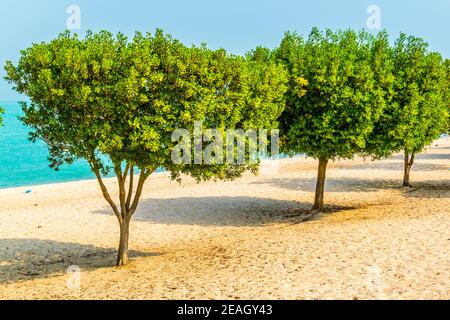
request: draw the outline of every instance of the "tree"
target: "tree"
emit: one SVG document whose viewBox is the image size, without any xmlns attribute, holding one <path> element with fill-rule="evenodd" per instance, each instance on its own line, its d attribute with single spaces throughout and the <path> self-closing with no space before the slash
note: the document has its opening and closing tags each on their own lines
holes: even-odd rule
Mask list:
<svg viewBox="0 0 450 320">
<path fill-rule="evenodd" d="M 404 169 L 403 186 L 410 186 L 410 172 L 414 162 L 415 154 L 421 151 L 446 130 L 448 115 L 448 99 L 446 99 L 446 76 L 445 67 L 441 57 L 438 53 L 428 52 L 428 45 L 422 39 L 401 34 L 392 51 L 393 71 L 394 81 L 393 94 L 389 94 L 389 105 L 384 110 L 382 115 L 376 123 L 366 147 L 367 154 L 371 155 L 376 158 L 385 157 L 402 150 L 404 154 Z"/>
<path fill-rule="evenodd" d="M 2 115 L 4 112 L 4 110 L 1 106 L 0 109 L 0 126 L 4 125 L 3 124 L 3 120 Z"/>
<path fill-rule="evenodd" d="M 446 100 L 448 105 L 447 109 L 449 117 L 448 118 L 448 122 L 447 129 L 444 133 L 450 134 L 450 90 L 450 59 L 446 59 L 444 63 L 444 65 L 446 72 L 446 86 L 445 84 L 446 90 L 446 95 L 445 102 Z"/>
<path fill-rule="evenodd" d="M 89 32 L 83 40 L 67 32 L 48 43 L 35 44 L 22 52 L 21 57 L 15 66 L 11 61 L 6 64 L 7 80 L 14 84 L 16 90 L 27 95 L 31 102 L 22 104 L 24 115 L 21 120 L 31 128 L 30 140 L 42 139 L 48 146 L 50 165 L 56 169 L 64 163 L 70 164 L 79 159 L 86 159 L 97 179 L 104 197 L 111 207 L 118 220 L 120 228 L 119 246 L 116 265 L 125 265 L 128 261 L 129 222 L 138 206 L 143 190 L 144 183 L 157 168 L 164 167 L 177 179 L 181 173 L 189 173 L 201 180 L 212 178 L 226 179 L 238 176 L 247 169 L 256 169 L 251 164 L 223 164 L 207 165 L 173 164 L 171 153 L 177 142 L 172 140 L 172 133 L 179 128 L 192 129 L 195 120 L 204 121 L 204 126 L 221 129 L 243 125 L 275 124 L 283 105 L 283 75 L 278 66 L 258 66 L 254 72 L 246 59 L 227 54 L 223 49 L 212 51 L 205 46 L 188 48 L 158 29 L 155 35 L 137 33 L 131 42 L 121 34 L 115 36 L 105 31 L 95 34 Z M 111 170 L 115 173 L 119 188 L 118 204 L 113 200 L 103 180 Z M 257 89 L 266 92 L 267 101 L 256 102 Z M 276 88 L 269 85 L 276 84 Z"/>
<path fill-rule="evenodd" d="M 386 103 L 382 91 L 382 85 L 377 83 L 377 77 L 373 70 L 374 56 L 378 46 L 383 50 L 388 36 L 382 33 L 375 37 L 365 33 L 357 33 L 351 30 L 333 32 L 329 30 L 322 33 L 315 27 L 307 40 L 294 33 L 286 33 L 275 56 L 284 63 L 290 74 L 290 82 L 286 97 L 286 108 L 280 119 L 281 143 L 282 150 L 291 154 L 303 153 L 319 160 L 314 204 L 311 216 L 324 207 L 324 189 L 327 165 L 330 160 L 341 158 L 350 158 L 364 150 L 366 142 L 372 130 L 374 122 L 378 119 Z M 378 63 L 382 63 L 381 58 Z"/>
</svg>

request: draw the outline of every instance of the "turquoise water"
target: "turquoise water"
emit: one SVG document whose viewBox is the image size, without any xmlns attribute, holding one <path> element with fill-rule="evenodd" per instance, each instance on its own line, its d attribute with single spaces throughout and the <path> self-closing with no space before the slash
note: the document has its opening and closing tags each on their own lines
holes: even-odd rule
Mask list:
<svg viewBox="0 0 450 320">
<path fill-rule="evenodd" d="M 33 143 L 28 140 L 28 128 L 22 124 L 18 118 L 22 113 L 21 107 L 18 103 L 4 102 L 0 102 L 0 105 L 5 109 L 4 120 L 4 125 L 0 127 L 0 189 L 5 188 L 28 186 L 50 183 L 72 181 L 88 179 L 95 179 L 94 175 L 90 170 L 89 165 L 83 159 L 71 165 L 63 165 L 58 172 L 49 167 L 48 156 L 46 145 L 41 141 Z M 280 158 L 287 157 L 280 154 Z M 164 171 L 161 168 L 156 171 Z"/>
<path fill-rule="evenodd" d="M 61 182 L 95 178 L 86 162 L 81 160 L 69 166 L 65 165 L 57 172 L 49 167 L 47 148 L 43 142 L 31 143 L 28 139 L 28 128 L 23 125 L 17 118 L 22 112 L 19 103 L 0 103 L 5 110 L 4 119 L 4 126 L 0 127 L 0 188 L 4 188 Z"/>
</svg>

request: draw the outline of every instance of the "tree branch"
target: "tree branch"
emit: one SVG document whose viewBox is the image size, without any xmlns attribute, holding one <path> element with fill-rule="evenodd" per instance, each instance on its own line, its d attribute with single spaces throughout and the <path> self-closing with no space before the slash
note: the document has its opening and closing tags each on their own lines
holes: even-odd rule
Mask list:
<svg viewBox="0 0 450 320">
<path fill-rule="evenodd" d="M 130 167 L 130 163 L 128 162 L 127 161 L 124 173 L 122 177 L 122 180 L 125 180 L 128 174 L 129 169 Z"/>
<path fill-rule="evenodd" d="M 132 165 L 130 169 L 130 178 L 128 192 L 126 203 L 126 207 L 127 211 L 131 208 L 130 207 L 132 197 L 134 180 L 134 166 Z"/>
<path fill-rule="evenodd" d="M 121 214 L 122 218 L 126 218 L 127 213 L 125 203 L 126 199 L 125 188 L 125 179 L 122 174 L 122 170 L 120 164 L 118 166 L 117 163 L 114 167 L 119 186 L 119 197 L 121 210 Z"/>
<path fill-rule="evenodd" d="M 110 205 L 119 221 L 119 223 L 122 223 L 122 217 L 116 205 L 113 200 L 112 200 L 106 187 L 104 184 L 99 171 L 98 165 L 93 163 L 89 162 L 90 165 L 92 170 L 96 176 L 97 180 L 99 184 L 103 195 L 105 199 Z"/>
<path fill-rule="evenodd" d="M 130 217 L 134 214 L 137 208 L 142 192 L 144 184 L 146 180 L 154 170 L 147 169 L 143 168 L 145 169 L 141 169 L 141 171 L 133 202 L 130 209 L 129 208 L 129 213 Z"/>
<path fill-rule="evenodd" d="M 413 153 L 412 152 L 409 162 L 409 166 L 411 167 L 414 163 L 415 158 L 415 154 Z"/>
</svg>

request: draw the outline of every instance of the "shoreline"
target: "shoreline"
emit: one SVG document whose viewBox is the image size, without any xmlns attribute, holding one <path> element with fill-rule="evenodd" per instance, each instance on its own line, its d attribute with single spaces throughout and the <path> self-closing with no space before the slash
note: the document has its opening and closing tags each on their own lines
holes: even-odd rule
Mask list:
<svg viewBox="0 0 450 320">
<path fill-rule="evenodd" d="M 62 186 L 74 183 L 89 182 L 96 181 L 95 177 L 90 178 L 80 179 L 73 180 L 63 181 L 50 182 L 46 183 L 39 183 L 27 185 L 10 187 L 0 187 L 0 196 L 2 192 L 13 191 L 38 187 L 42 187 L 49 186 L 58 185 Z M 261 160 L 261 171 L 265 171 L 268 167 L 270 169 L 270 163 L 293 161 L 304 160 L 315 161 L 313 158 L 302 155 L 296 155 L 292 157 L 285 157 L 278 159 L 265 159 Z M 450 136 L 446 135 L 447 136 L 442 137 L 431 144 L 424 152 L 428 149 L 433 148 L 437 144 L 442 147 L 450 147 Z M 372 160 L 368 158 L 355 157 L 354 159 L 350 159 L 340 160 L 330 162 L 332 165 L 357 160 L 362 160 L 366 162 L 373 162 L 387 160 L 387 159 L 376 160 Z M 167 175 L 167 171 L 164 169 L 158 169 L 151 175 L 152 177 L 160 175 Z M 114 175 L 109 177 L 103 177 L 103 181 L 109 181 L 117 179 Z M 393 157 L 397 155 L 402 153 L 398 153 L 393 155 Z M 188 176 L 184 176 L 185 179 Z M 412 170 L 414 171 L 414 166 Z"/>
<path fill-rule="evenodd" d="M 72 180 L 62 181 L 57 181 L 45 183 L 39 183 L 27 185 L 20 186 L 6 187 L 0 187 L 0 194 L 4 191 L 12 191 L 20 189 L 28 189 L 36 187 L 56 185 L 63 185 L 73 183 L 77 183 L 89 181 L 97 181 L 95 177 L 89 178 Z M 300 158 L 305 159 L 305 157 L 301 155 L 295 155 L 297 156 L 287 158 L 275 159 L 265 159 L 261 161 L 262 167 L 267 164 L 272 162 L 281 161 L 292 159 L 298 159 Z M 151 176 L 168 174 L 166 170 L 165 169 L 157 169 Z M 114 180 L 117 178 L 114 176 L 110 176 L 108 177 L 102 177 L 103 181 L 110 180 Z M 139 175 L 134 175 L 137 176 Z"/>
</svg>

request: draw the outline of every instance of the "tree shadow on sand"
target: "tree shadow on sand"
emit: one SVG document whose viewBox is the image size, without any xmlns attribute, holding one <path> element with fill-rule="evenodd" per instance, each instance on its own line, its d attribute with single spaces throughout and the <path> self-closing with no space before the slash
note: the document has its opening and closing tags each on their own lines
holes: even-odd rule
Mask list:
<svg viewBox="0 0 450 320">
<path fill-rule="evenodd" d="M 385 189 L 397 189 L 401 184 L 400 180 L 394 179 L 366 179 L 346 177 L 327 177 L 325 184 L 325 192 L 347 193 L 348 192 L 360 192 L 364 193 L 369 192 L 376 192 Z M 269 178 L 251 183 L 257 185 L 269 185 L 276 188 L 294 190 L 292 191 L 313 192 L 315 191 L 316 178 Z"/>
<path fill-rule="evenodd" d="M 271 199 L 271 198 L 248 197 L 244 196 L 238 197 L 189 197 L 169 198 L 161 199 L 151 198 L 141 201 L 141 202 L 132 220 L 138 221 L 165 224 L 175 224 L 209 226 L 234 226 L 238 227 L 247 226 L 260 226 L 278 221 L 284 218 L 284 213 L 289 210 L 296 209 L 306 209 L 311 207 L 311 203 L 306 203 L 295 201 Z M 107 208 L 104 210 L 96 211 L 95 214 L 104 214 L 111 215 L 112 211 Z"/>
<path fill-rule="evenodd" d="M 415 159 L 418 160 L 450 160 L 450 153 L 421 153 L 423 154 L 419 154 L 415 155 Z M 404 159 L 404 154 L 398 154 L 394 156 L 389 159 L 396 160 L 400 160 L 402 164 Z M 447 148 L 439 148 L 442 149 L 449 149 Z"/>
<path fill-rule="evenodd" d="M 114 266 L 116 255 L 116 249 L 96 247 L 92 245 L 86 245 L 75 243 L 67 243 L 50 240 L 32 239 L 0 239 L 0 284 L 13 283 L 13 282 L 57 276 L 64 274 L 69 266 L 74 265 L 78 266 L 82 271 Z M 159 254 L 130 250 L 130 258 L 149 256 L 154 256 Z"/>
<path fill-rule="evenodd" d="M 429 198 L 433 199 L 446 198 L 450 198 L 450 182 L 436 181 L 425 181 L 421 182 L 415 182 L 417 183 L 412 182 L 412 187 L 405 192 L 405 196 L 411 198 Z"/>
<path fill-rule="evenodd" d="M 450 182 L 441 180 L 414 181 L 414 179 L 411 181 L 412 185 L 411 189 L 401 187 L 401 179 L 367 179 L 345 177 L 333 178 L 326 179 L 325 192 L 343 193 L 350 192 L 360 192 L 364 193 L 371 192 L 376 192 L 384 190 L 401 190 L 407 196 L 421 197 L 428 198 L 432 197 L 441 198 L 446 198 L 450 197 Z M 314 192 L 315 178 L 306 179 L 298 178 L 289 179 L 275 178 L 273 179 L 267 179 L 255 182 L 252 184 L 267 184 L 273 187 L 299 191 Z"/>
<path fill-rule="evenodd" d="M 366 160 L 364 163 L 358 164 L 341 165 L 338 167 L 342 170 L 387 170 L 394 171 L 403 172 L 404 167 L 403 158 L 399 162 L 395 157 L 388 160 L 380 161 L 374 161 Z M 450 166 L 446 165 L 427 162 L 415 162 L 412 168 L 412 171 L 432 171 L 447 170 Z M 450 154 L 426 154 L 417 156 L 416 160 L 439 160 L 448 159 L 450 162 Z"/>
<path fill-rule="evenodd" d="M 290 216 L 289 212 L 297 211 L 309 211 L 312 205 L 314 188 L 315 188 L 316 178 L 267 178 L 250 183 L 254 185 L 268 185 L 277 188 L 311 193 L 311 202 L 305 202 L 246 196 L 201 197 L 153 198 L 142 200 L 132 220 L 137 221 L 164 224 L 172 224 L 210 226 L 261 226 L 275 222 L 286 221 Z M 439 197 L 450 197 L 450 185 L 442 181 L 432 181 L 418 182 L 415 186 L 419 187 L 418 190 L 402 188 L 400 179 L 367 179 L 344 177 L 335 178 L 331 177 L 326 180 L 325 192 L 341 193 L 356 192 L 361 193 L 362 198 L 366 192 L 378 192 L 384 190 L 399 190 L 407 197 L 422 197 L 426 198 Z M 350 205 L 347 200 L 343 205 L 327 203 L 325 210 L 331 213 L 343 210 L 350 210 L 362 207 L 360 200 Z M 112 215 L 112 211 L 107 207 L 95 212 L 95 214 L 101 214 Z"/>
</svg>

